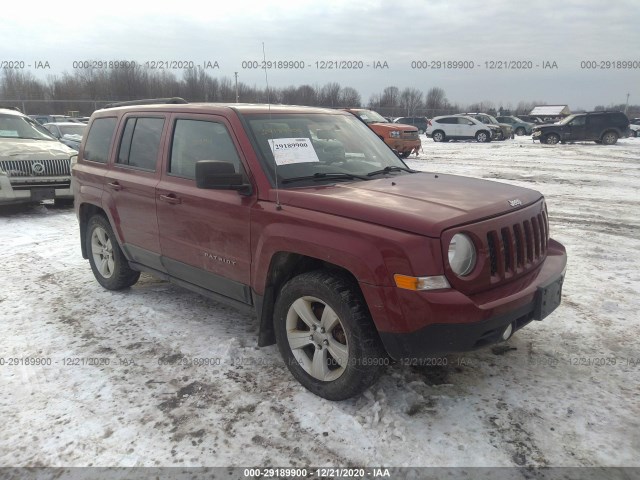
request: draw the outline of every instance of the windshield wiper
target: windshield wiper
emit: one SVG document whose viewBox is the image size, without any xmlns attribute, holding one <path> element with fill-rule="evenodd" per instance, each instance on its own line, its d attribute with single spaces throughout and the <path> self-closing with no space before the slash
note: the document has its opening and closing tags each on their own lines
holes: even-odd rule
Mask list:
<svg viewBox="0 0 640 480">
<path fill-rule="evenodd" d="M 359 175 L 347 173 L 342 173 L 338 172 L 334 173 L 321 173 L 319 172 L 312 175 L 296 177 L 288 178 L 282 180 L 281 183 L 285 184 L 290 183 L 301 181 L 309 180 L 318 181 L 326 179 L 345 179 L 350 180 L 352 179 L 369 180 L 367 177 Z"/>
<path fill-rule="evenodd" d="M 404 171 L 410 173 L 418 173 L 419 171 L 404 167 L 396 166 L 388 166 L 384 168 L 383 169 L 374 171 L 367 174 L 369 177 L 378 175 L 383 174 L 387 174 L 393 172 L 400 171 Z"/>
</svg>

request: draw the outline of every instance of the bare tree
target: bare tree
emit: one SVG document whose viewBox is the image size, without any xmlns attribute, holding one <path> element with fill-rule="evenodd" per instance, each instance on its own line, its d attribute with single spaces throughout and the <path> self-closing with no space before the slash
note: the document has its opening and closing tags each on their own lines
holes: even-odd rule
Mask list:
<svg viewBox="0 0 640 480">
<path fill-rule="evenodd" d="M 427 93 L 425 101 L 426 115 L 430 117 L 439 115 L 444 114 L 444 109 L 445 111 L 447 105 L 447 101 L 444 89 L 437 87 L 432 87 Z"/>
<path fill-rule="evenodd" d="M 400 96 L 400 103 L 407 116 L 411 116 L 415 115 L 417 110 L 423 106 L 422 98 L 424 94 L 418 90 L 414 88 L 405 88 L 402 92 Z"/>
<path fill-rule="evenodd" d="M 319 96 L 320 104 L 327 107 L 338 107 L 340 104 L 340 98 L 341 88 L 339 84 L 335 82 L 331 82 L 326 84 L 321 88 Z"/>
<path fill-rule="evenodd" d="M 360 107 L 361 103 L 361 98 L 359 93 L 354 88 L 350 87 L 344 87 L 340 93 L 340 105 L 344 107 L 349 107 L 356 108 Z"/>
</svg>

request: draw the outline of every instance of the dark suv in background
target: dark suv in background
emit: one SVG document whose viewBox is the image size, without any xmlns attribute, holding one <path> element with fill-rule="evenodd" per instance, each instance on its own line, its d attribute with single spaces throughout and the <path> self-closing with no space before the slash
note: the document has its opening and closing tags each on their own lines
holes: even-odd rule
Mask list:
<svg viewBox="0 0 640 480">
<path fill-rule="evenodd" d="M 393 123 L 405 124 L 414 126 L 418 128 L 419 134 L 423 134 L 426 132 L 428 124 L 428 119 L 425 117 L 401 117 L 394 119 Z"/>
<path fill-rule="evenodd" d="M 628 136 L 630 132 L 629 125 L 629 120 L 623 112 L 615 111 L 599 111 L 573 114 L 554 124 L 544 125 L 533 127 L 532 140 L 538 140 L 542 143 L 553 144 L 577 141 L 593 141 L 607 145 L 615 144 L 619 138 Z"/>
</svg>

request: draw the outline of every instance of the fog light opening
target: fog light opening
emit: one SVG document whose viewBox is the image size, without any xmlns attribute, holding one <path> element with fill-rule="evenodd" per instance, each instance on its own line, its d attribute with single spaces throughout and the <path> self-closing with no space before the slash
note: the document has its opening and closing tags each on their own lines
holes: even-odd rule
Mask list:
<svg viewBox="0 0 640 480">
<path fill-rule="evenodd" d="M 514 330 L 513 325 L 514 324 L 509 324 L 505 329 L 502 334 L 502 339 L 503 341 L 507 341 L 512 335 Z"/>
</svg>

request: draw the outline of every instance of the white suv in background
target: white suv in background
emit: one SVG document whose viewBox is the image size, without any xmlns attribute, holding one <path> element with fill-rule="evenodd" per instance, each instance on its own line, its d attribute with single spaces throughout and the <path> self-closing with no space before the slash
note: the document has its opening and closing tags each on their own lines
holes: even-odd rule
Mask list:
<svg viewBox="0 0 640 480">
<path fill-rule="evenodd" d="M 472 117 L 461 115 L 448 115 L 444 116 L 435 117 L 429 121 L 426 134 L 436 142 L 440 142 L 452 140 L 473 139 L 479 142 L 488 142 L 495 138 L 496 132 L 492 129 L 492 125 L 487 125 Z"/>
</svg>

